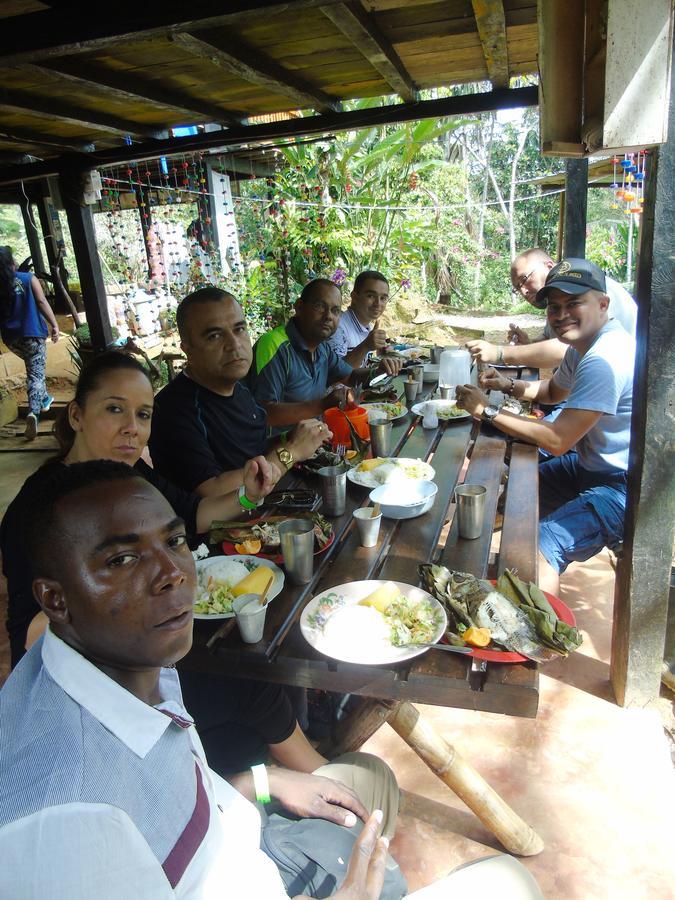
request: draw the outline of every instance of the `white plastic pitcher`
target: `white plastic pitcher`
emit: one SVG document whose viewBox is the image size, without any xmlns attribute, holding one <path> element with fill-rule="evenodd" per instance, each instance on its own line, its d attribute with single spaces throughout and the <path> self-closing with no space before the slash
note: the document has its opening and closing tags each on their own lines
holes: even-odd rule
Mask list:
<svg viewBox="0 0 675 900">
<path fill-rule="evenodd" d="M 454 349 L 445 350 L 441 353 L 439 376 L 439 386 L 444 387 L 454 387 L 458 385 L 468 384 L 470 382 L 471 364 L 471 356 L 467 349 L 456 348 Z"/>
</svg>

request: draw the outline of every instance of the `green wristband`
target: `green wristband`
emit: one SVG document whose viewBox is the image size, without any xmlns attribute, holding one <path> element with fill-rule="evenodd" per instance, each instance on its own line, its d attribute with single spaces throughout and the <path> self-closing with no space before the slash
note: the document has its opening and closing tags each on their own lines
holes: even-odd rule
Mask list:
<svg viewBox="0 0 675 900">
<path fill-rule="evenodd" d="M 261 507 L 263 501 L 255 502 L 246 497 L 245 486 L 242 485 L 239 489 L 238 494 L 238 499 L 241 506 L 246 510 L 256 510 L 260 505 Z"/>
</svg>

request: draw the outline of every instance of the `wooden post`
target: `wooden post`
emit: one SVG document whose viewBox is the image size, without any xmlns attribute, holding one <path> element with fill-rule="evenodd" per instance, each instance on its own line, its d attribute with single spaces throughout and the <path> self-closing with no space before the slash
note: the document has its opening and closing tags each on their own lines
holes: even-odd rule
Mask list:
<svg viewBox="0 0 675 900">
<path fill-rule="evenodd" d="M 667 618 L 675 504 L 675 432 L 672 408 L 675 400 L 675 344 L 673 340 L 673 298 L 675 294 L 675 149 L 675 91 L 671 83 L 669 115 L 670 140 L 650 157 L 636 277 L 636 295 L 638 303 L 637 352 L 633 397 L 627 507 L 623 552 L 617 568 L 610 677 L 619 705 L 643 705 L 658 697 Z"/>
<path fill-rule="evenodd" d="M 45 265 L 39 238 L 39 234 L 35 224 L 34 216 L 30 199 L 20 193 L 19 199 L 24 225 L 33 263 L 33 269 L 36 274 L 46 272 Z"/>
<path fill-rule="evenodd" d="M 468 763 L 437 732 L 412 704 L 403 702 L 388 720 L 389 724 L 409 745 L 442 781 L 458 795 L 510 853 L 522 856 L 536 855 L 544 849 L 543 841 L 530 826 L 525 823 Z"/>
<path fill-rule="evenodd" d="M 566 163 L 565 198 L 563 238 L 563 257 L 576 257 L 583 258 L 585 254 L 587 210 L 588 159 L 568 159 Z"/>
<path fill-rule="evenodd" d="M 98 255 L 92 211 L 83 201 L 82 179 L 84 173 L 80 170 L 68 170 L 59 175 L 63 202 L 67 217 L 80 279 L 86 315 L 91 337 L 92 346 L 97 351 L 102 351 L 111 345 L 113 341 L 108 312 L 104 280 Z"/>
</svg>

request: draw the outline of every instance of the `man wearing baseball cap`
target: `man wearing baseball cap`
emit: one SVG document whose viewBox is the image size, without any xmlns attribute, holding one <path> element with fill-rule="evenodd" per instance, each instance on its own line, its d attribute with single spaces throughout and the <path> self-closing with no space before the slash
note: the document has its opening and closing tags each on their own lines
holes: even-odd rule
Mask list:
<svg viewBox="0 0 675 900">
<path fill-rule="evenodd" d="M 613 548 L 622 542 L 631 418 L 635 341 L 615 319 L 609 319 L 605 275 L 597 266 L 584 259 L 567 258 L 551 269 L 536 299 L 546 303 L 548 325 L 559 340 L 568 347 L 560 366 L 551 379 L 535 382 L 515 380 L 488 368 L 480 377 L 481 388 L 500 391 L 520 399 L 556 404 L 566 400 L 564 409 L 555 421 L 531 420 L 491 405 L 487 395 L 477 387 L 466 385 L 457 387 L 458 405 L 503 432 L 543 448 L 554 457 L 539 466 L 540 527 L 540 586 L 556 594 L 560 577 L 571 561 L 585 561 L 606 546 Z"/>
<path fill-rule="evenodd" d="M 498 345 L 482 340 L 468 341 L 466 345 L 476 362 L 517 366 L 529 366 L 541 368 L 553 368 L 560 364 L 565 354 L 566 345 L 558 339 L 547 323 L 541 337 L 532 341 L 526 332 L 514 324 L 510 324 L 506 345 Z M 539 293 L 544 286 L 548 275 L 555 263 L 545 250 L 532 247 L 516 256 L 511 265 L 511 279 L 513 295 L 520 295 L 535 308 L 545 309 L 547 301 L 537 299 Z M 606 294 L 610 298 L 609 317 L 618 320 L 631 335 L 635 336 L 637 309 L 635 301 L 624 287 L 616 281 L 606 276 Z"/>
</svg>

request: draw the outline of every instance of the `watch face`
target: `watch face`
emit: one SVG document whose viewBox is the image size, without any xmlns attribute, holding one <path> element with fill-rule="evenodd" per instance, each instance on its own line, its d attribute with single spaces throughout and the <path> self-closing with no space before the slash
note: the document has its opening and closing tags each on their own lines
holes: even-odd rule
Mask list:
<svg viewBox="0 0 675 900">
<path fill-rule="evenodd" d="M 290 451 L 285 449 L 278 450 L 278 455 L 281 462 L 288 468 L 292 467 L 293 461 L 293 457 Z"/>
</svg>

